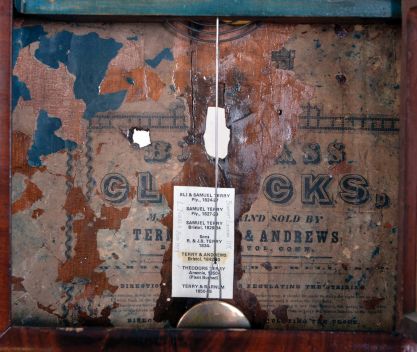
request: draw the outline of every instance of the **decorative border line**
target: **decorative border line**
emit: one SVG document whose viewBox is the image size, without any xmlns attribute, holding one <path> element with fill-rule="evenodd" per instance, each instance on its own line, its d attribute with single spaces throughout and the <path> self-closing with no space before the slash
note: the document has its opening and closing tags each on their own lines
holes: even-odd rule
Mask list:
<svg viewBox="0 0 417 352">
<path fill-rule="evenodd" d="M 68 326 L 70 323 L 69 318 L 68 320 L 69 312 L 68 303 L 72 300 L 73 296 L 74 287 L 73 283 L 67 283 L 62 285 L 65 293 L 66 298 L 62 305 L 62 311 L 63 309 L 62 318 L 64 322 L 64 325 Z"/>
<path fill-rule="evenodd" d="M 93 150 L 92 143 L 93 141 L 91 132 L 92 132 L 90 128 L 87 129 L 86 142 L 86 156 L 87 160 L 86 164 L 87 168 L 87 187 L 86 196 L 87 202 L 90 202 L 93 190 L 95 186 L 95 181 L 93 177 Z"/>
<path fill-rule="evenodd" d="M 360 115 L 330 116 L 321 116 L 322 110 L 321 105 L 314 105 L 308 104 L 303 107 L 304 111 L 304 115 L 300 116 L 300 124 L 299 128 L 304 130 L 321 131 L 337 131 L 341 132 L 364 131 L 369 132 L 392 133 L 399 132 L 399 128 L 400 122 L 398 117 L 390 115 L 378 114 Z"/>
<path fill-rule="evenodd" d="M 134 114 L 130 115 L 123 114 L 123 115 L 116 114 L 112 115 L 97 115 L 90 120 L 89 129 L 92 130 L 104 130 L 116 128 L 132 128 L 130 127 L 145 128 L 182 130 L 189 129 L 185 122 L 186 120 L 186 116 L 173 114 L 169 115 L 161 114 L 146 113 L 141 115 Z M 125 125 L 119 126 L 114 126 L 113 124 L 114 120 L 126 120 Z M 176 124 L 178 120 L 180 124 Z"/>
<path fill-rule="evenodd" d="M 66 216 L 67 218 L 65 226 L 65 235 L 66 239 L 65 244 L 65 257 L 68 261 L 71 257 L 72 251 L 72 244 L 73 238 L 72 234 L 73 230 L 73 216 L 67 213 Z M 66 178 L 66 194 L 68 195 L 72 189 L 74 184 L 73 183 L 73 175 L 74 171 L 73 164 L 73 156 L 71 151 L 67 151 L 67 160 L 66 167 L 67 165 Z"/>
<path fill-rule="evenodd" d="M 67 213 L 66 216 L 67 217 L 65 225 L 65 250 L 64 254 L 67 261 L 71 259 L 73 247 L 73 215 Z M 74 168 L 73 164 L 74 160 L 71 150 L 67 150 L 66 175 L 66 194 L 68 195 L 72 189 L 74 185 L 73 178 L 74 180 Z M 65 300 L 62 306 L 63 313 L 62 316 L 65 325 L 69 325 L 70 323 L 68 319 L 69 311 L 68 307 L 68 303 L 72 300 L 73 296 L 73 292 L 74 288 L 72 283 L 65 283 L 62 285 L 65 293 Z"/>
<path fill-rule="evenodd" d="M 189 128 L 186 123 L 187 119 L 185 112 L 185 104 L 181 101 L 177 101 L 169 105 L 168 112 L 155 112 L 133 113 L 120 113 L 114 112 L 104 113 L 100 113 L 94 116 L 89 122 L 88 129 L 97 131 L 115 128 L 122 129 L 129 129 L 133 127 L 137 128 L 154 129 L 160 129 L 185 130 Z M 114 126 L 115 121 L 120 123 L 121 119 L 123 124 Z"/>
<path fill-rule="evenodd" d="M 399 132 L 399 118 L 382 115 L 375 116 L 369 115 L 367 116 L 349 116 L 345 117 L 341 116 L 300 116 L 300 129 L 322 131 L 358 131 L 381 132 L 386 133 Z"/>
</svg>

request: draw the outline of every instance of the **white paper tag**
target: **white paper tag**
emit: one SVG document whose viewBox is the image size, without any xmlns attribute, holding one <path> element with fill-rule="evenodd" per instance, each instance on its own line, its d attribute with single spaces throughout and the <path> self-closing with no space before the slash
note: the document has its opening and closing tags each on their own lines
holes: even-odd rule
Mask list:
<svg viewBox="0 0 417 352">
<path fill-rule="evenodd" d="M 207 187 L 196 187 L 174 186 L 174 195 L 173 238 L 172 271 L 172 297 L 219 298 L 232 299 L 233 295 L 234 249 L 234 212 L 235 190 L 231 188 L 217 188 L 217 219 L 215 220 L 216 209 L 215 204 L 215 188 Z M 209 281 L 209 274 L 212 267 L 214 255 L 214 227 L 217 221 L 217 236 L 216 253 L 219 260 L 217 269 L 213 270 Z"/>
<path fill-rule="evenodd" d="M 226 124 L 225 109 L 223 108 L 218 108 L 218 156 L 221 160 L 227 157 L 228 151 L 228 147 L 230 139 L 230 129 L 228 129 Z M 206 122 L 205 132 L 203 137 L 204 141 L 205 147 L 207 154 L 214 158 L 215 156 L 215 135 L 216 131 L 215 127 L 216 111 L 216 107 L 208 107 Z"/>
</svg>

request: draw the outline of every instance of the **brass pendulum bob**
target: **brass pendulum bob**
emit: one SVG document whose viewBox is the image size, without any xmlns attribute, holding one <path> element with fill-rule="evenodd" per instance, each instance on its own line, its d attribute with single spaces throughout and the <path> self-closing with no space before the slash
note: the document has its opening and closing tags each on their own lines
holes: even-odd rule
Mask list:
<svg viewBox="0 0 417 352">
<path fill-rule="evenodd" d="M 217 300 L 210 300 L 199 303 L 191 308 L 182 316 L 177 325 L 178 328 L 227 328 L 225 329 L 238 328 L 247 329 L 251 327 L 249 322 L 245 315 L 236 307 L 228 303 Z"/>
</svg>

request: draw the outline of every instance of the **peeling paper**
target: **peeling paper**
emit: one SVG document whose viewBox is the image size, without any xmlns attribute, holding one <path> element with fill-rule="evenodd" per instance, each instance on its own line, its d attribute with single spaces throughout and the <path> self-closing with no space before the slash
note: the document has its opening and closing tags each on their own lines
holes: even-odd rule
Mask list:
<svg viewBox="0 0 417 352">
<path fill-rule="evenodd" d="M 16 62 L 13 73 L 30 93 L 31 100 L 25 100 L 22 92 L 13 113 L 12 199 L 12 325 L 55 326 L 112 326 L 122 328 L 174 328 L 182 312 L 198 301 L 172 297 L 173 187 L 214 185 L 215 110 L 212 106 L 215 69 L 211 46 L 190 44 L 164 28 L 163 24 L 71 24 L 40 22 L 15 36 Z M 219 184 L 235 189 L 234 220 L 235 227 L 234 280 L 222 280 L 233 285 L 233 304 L 244 312 L 253 328 L 315 330 L 392 331 L 394 324 L 398 231 L 399 72 L 399 26 L 383 24 L 358 26 L 264 24 L 241 40 L 222 43 L 221 55 L 222 106 L 228 111 L 227 126 L 224 109 L 219 109 L 219 158 L 227 158 L 219 176 Z M 65 148 L 41 157 L 42 167 L 29 166 L 26 154 L 32 147 L 41 109 L 61 121 L 54 136 L 77 143 L 76 149 Z M 133 141 L 132 130 L 150 131 L 151 144 L 144 148 Z M 92 44 L 101 46 L 93 55 L 85 57 Z M 186 284 L 196 285 L 194 276 Z M 199 237 L 203 229 L 193 229 Z"/>
</svg>

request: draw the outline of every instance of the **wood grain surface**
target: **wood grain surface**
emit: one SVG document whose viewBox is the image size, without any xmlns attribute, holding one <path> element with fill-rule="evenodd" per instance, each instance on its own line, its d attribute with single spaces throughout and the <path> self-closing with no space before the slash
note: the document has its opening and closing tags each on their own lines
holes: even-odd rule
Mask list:
<svg viewBox="0 0 417 352">
<path fill-rule="evenodd" d="M 105 351 L 127 351 L 131 350 L 152 351 L 229 351 L 275 351 L 280 352 L 333 351 L 344 352 L 357 351 L 417 351 L 417 344 L 413 341 L 386 334 L 352 333 L 343 333 L 285 332 L 277 332 L 253 330 L 236 331 L 214 330 L 141 330 L 107 329 L 36 329 L 12 328 L 0 342 L 0 352 L 11 351 L 20 346 L 25 346 L 25 351 Z"/>
<path fill-rule="evenodd" d="M 415 138 L 415 132 L 417 128 L 417 105 L 415 99 L 415 92 L 417 89 L 417 71 L 416 67 L 417 57 L 417 9 L 410 10 L 412 7 L 417 5 L 415 1 L 403 1 L 403 30 L 402 39 L 403 43 L 402 62 L 402 98 L 401 113 L 402 117 L 401 138 L 402 154 L 401 152 L 400 189 L 401 229 L 402 235 L 399 250 L 400 261 L 399 270 L 402 274 L 402 282 L 399 286 L 398 293 L 398 302 L 397 307 L 398 317 L 397 321 L 400 322 L 403 314 L 411 313 L 416 310 L 416 272 L 417 222 L 416 218 L 417 200 L 417 165 L 415 162 L 415 156 L 417 152 L 417 142 Z"/>
<path fill-rule="evenodd" d="M 0 99 L 0 117 L 1 121 L 0 126 L 0 204 L 0 301 L 0 332 L 4 331 L 10 323 L 10 317 L 9 312 L 10 308 L 9 271 L 9 249 L 10 203 L 9 199 L 10 191 L 9 185 L 10 165 L 10 85 L 11 70 L 10 72 L 11 58 L 11 29 L 12 25 L 11 20 L 11 1 L 7 0 L 0 0 Z"/>
</svg>

